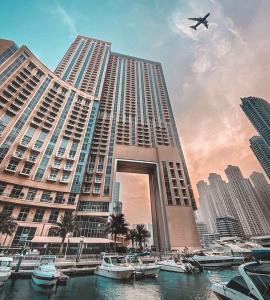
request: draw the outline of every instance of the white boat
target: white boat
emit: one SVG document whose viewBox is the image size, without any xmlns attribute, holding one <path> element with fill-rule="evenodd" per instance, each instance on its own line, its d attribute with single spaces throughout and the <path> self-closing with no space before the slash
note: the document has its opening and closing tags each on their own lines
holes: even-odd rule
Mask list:
<svg viewBox="0 0 270 300">
<path fill-rule="evenodd" d="M 13 258 L 9 257 L 0 257 L 0 283 L 1 285 L 5 283 L 5 281 L 7 281 L 11 274 L 11 263 L 13 260 Z"/>
<path fill-rule="evenodd" d="M 161 266 L 160 266 L 155 263 L 144 264 L 141 260 L 137 255 L 130 255 L 126 256 L 126 263 L 134 267 L 135 273 L 137 275 L 145 277 L 158 277 L 159 272 L 161 268 Z"/>
<path fill-rule="evenodd" d="M 234 262 L 234 257 L 230 256 L 210 255 L 206 255 L 202 256 L 198 255 L 195 255 L 189 259 L 190 262 L 194 261 L 198 263 L 199 263 L 200 266 L 204 268 L 222 268 L 229 267 L 233 266 Z"/>
<path fill-rule="evenodd" d="M 61 274 L 62 273 L 58 270 L 57 270 L 54 264 L 55 257 L 51 256 L 44 256 L 41 258 L 40 265 L 33 271 L 32 276 L 32 280 L 36 285 L 46 287 L 54 286 L 57 282 Z"/>
<path fill-rule="evenodd" d="M 163 260 L 157 262 L 157 264 L 161 266 L 161 270 L 165 271 L 181 273 L 190 273 L 196 271 L 196 268 L 193 266 L 188 262 L 184 262 L 181 258 L 181 257 L 178 252 L 177 254 L 173 254 L 170 258 Z"/>
<path fill-rule="evenodd" d="M 126 262 L 124 257 L 112 256 L 103 256 L 103 259 L 101 265 L 96 267 L 95 274 L 105 277 L 122 280 L 126 279 L 130 279 L 133 276 L 134 272 L 134 268 L 128 264 Z"/>
<path fill-rule="evenodd" d="M 218 299 L 235 300 L 270 300 L 270 263 L 263 263 L 251 262 L 253 263 L 244 264 L 238 267 L 240 275 L 233 278 L 227 283 L 213 283 L 211 288 L 218 298 Z"/>
</svg>

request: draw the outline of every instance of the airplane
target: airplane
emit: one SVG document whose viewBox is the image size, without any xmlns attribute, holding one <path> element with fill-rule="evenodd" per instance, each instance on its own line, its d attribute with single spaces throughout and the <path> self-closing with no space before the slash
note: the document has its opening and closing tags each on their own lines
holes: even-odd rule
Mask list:
<svg viewBox="0 0 270 300">
<path fill-rule="evenodd" d="M 195 30 L 196 30 L 198 26 L 202 24 L 208 29 L 208 23 L 207 18 L 209 17 L 210 13 L 209 13 L 202 18 L 187 18 L 190 20 L 196 21 L 198 22 L 194 25 L 189 27 L 191 28 Z"/>
</svg>

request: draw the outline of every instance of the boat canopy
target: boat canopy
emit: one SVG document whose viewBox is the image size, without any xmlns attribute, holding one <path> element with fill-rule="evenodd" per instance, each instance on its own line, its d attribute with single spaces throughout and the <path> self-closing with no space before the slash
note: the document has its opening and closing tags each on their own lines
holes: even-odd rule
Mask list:
<svg viewBox="0 0 270 300">
<path fill-rule="evenodd" d="M 250 264 L 245 266 L 244 269 L 247 272 L 253 273 L 255 274 L 270 275 L 270 263 L 253 263 L 255 264 Z"/>
</svg>

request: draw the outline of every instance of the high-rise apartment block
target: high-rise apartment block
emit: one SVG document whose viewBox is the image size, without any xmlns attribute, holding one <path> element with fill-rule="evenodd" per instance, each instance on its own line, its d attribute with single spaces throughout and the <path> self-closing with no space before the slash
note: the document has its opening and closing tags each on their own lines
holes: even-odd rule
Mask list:
<svg viewBox="0 0 270 300">
<path fill-rule="evenodd" d="M 270 178 L 270 103 L 263 99 L 255 97 L 249 97 L 245 98 L 242 98 L 242 104 L 240 105 L 242 109 L 259 134 L 259 136 L 255 136 L 250 139 L 250 146 L 255 155 L 269 178 Z"/>
<path fill-rule="evenodd" d="M 240 99 L 242 100 L 242 102 L 241 107 L 244 112 L 257 131 L 267 144 L 269 148 L 270 146 L 270 103 L 263 99 L 255 97 L 248 97 Z"/>
<path fill-rule="evenodd" d="M 209 179 L 209 183 L 211 177 L 211 184 L 203 181 L 198 182 L 197 186 L 199 194 L 200 206 L 198 211 L 200 219 L 207 224 L 207 225 L 211 234 L 218 231 L 216 220 L 219 218 L 235 219 L 239 226 L 240 235 L 248 237 L 262 234 L 266 234 L 270 232 L 270 227 L 269 216 L 266 210 L 268 204 L 267 200 L 270 196 L 267 183 L 263 174 L 258 173 L 252 174 L 251 178 L 254 186 L 249 179 L 244 178 L 239 168 L 235 166 L 228 166 L 225 172 L 228 179 L 228 183 L 222 180 L 220 176 L 216 174 L 210 174 Z M 213 183 L 215 184 L 213 188 Z"/>
<path fill-rule="evenodd" d="M 216 220 L 216 224 L 217 232 L 219 233 L 220 237 L 224 237 L 241 236 L 241 232 L 239 224 L 237 220 L 231 217 L 226 216 L 224 217 L 217 217 Z"/>
<path fill-rule="evenodd" d="M 63 213 L 75 211 L 81 226 L 78 237 L 72 237 L 70 243 L 76 243 L 80 236 L 84 236 L 84 242 L 98 244 L 107 237 L 104 228 L 107 219 L 112 210 L 113 186 L 116 179 L 116 172 L 132 172 L 149 174 L 149 182 L 153 223 L 154 241 L 157 248 L 198 247 L 199 243 L 193 212 L 196 206 L 170 103 L 163 73 L 160 63 L 111 52 L 111 43 L 78 35 L 53 73 L 46 67 L 25 46 L 18 48 L 13 42 L 0 40 L 0 186 L 0 204 L 3 210 L 7 211 L 18 221 L 18 227 L 14 235 L 5 239 L 4 244 L 14 247 L 22 245 L 21 237 L 27 235 L 28 239 L 35 246 L 59 242 L 50 229 Z"/>
<path fill-rule="evenodd" d="M 261 165 L 269 179 L 270 179 L 270 149 L 264 140 L 261 136 L 254 136 L 249 140 L 250 142 L 250 147 L 254 153 Z"/>
</svg>

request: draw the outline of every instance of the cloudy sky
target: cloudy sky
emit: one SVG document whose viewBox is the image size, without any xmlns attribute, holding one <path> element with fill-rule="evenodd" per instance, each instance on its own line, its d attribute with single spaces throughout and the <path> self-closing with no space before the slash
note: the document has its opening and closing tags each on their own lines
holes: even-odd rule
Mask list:
<svg viewBox="0 0 270 300">
<path fill-rule="evenodd" d="M 113 51 L 159 61 L 162 63 L 178 128 L 194 188 L 197 181 L 207 179 L 209 172 L 218 172 L 224 177 L 223 171 L 228 164 L 239 165 L 246 177 L 254 170 L 262 170 L 250 149 L 248 140 L 255 132 L 239 107 L 240 97 L 252 95 L 270 99 L 269 71 L 270 67 L 270 37 L 269 30 L 270 0 L 146 0 L 110 0 L 96 1 L 80 0 L 46 1 L 36 0 L 18 1 L 6 1 L 1 4 L 0 21 L 1 37 L 15 40 L 18 45 L 26 44 L 49 68 L 53 69 L 77 34 L 89 36 L 111 41 Z M 122 189 L 121 196 L 127 207 L 144 205 L 144 199 L 148 198 L 146 178 L 132 176 L 120 177 L 123 185 L 133 179 L 137 184 L 136 193 L 131 196 L 126 184 Z M 196 32 L 188 27 L 191 23 L 186 17 L 202 16 L 209 12 L 210 29 L 199 28 Z M 149 219 L 149 212 L 140 218 L 143 223 Z M 135 219 L 130 222 L 140 222 Z"/>
</svg>

